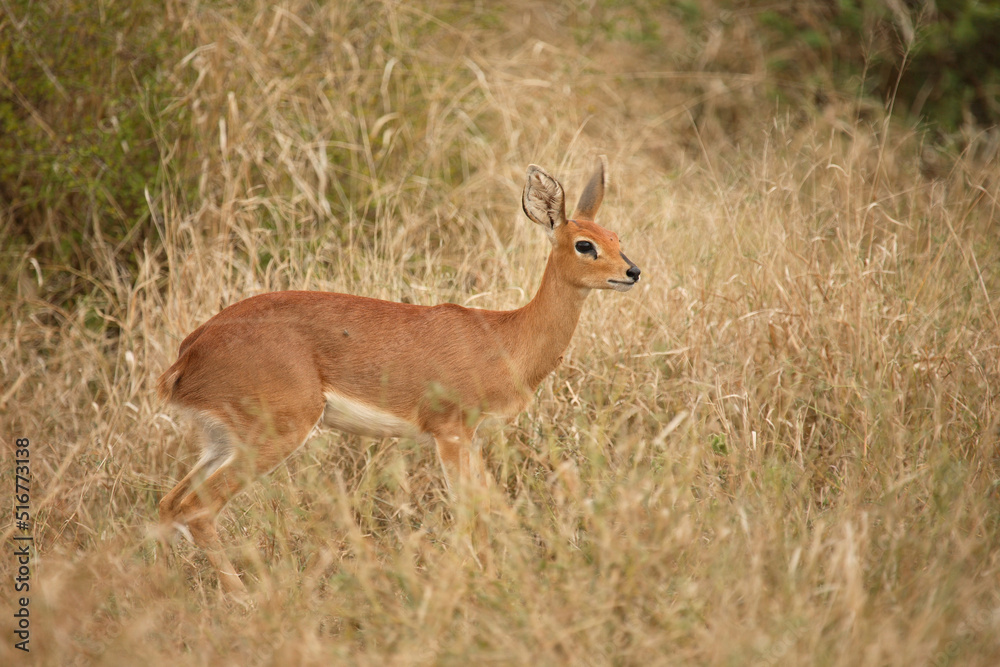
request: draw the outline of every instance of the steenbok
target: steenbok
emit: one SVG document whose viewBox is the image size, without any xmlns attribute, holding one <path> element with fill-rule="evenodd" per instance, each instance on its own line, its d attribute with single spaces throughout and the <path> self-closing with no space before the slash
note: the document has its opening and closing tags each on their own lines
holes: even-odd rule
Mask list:
<svg viewBox="0 0 1000 667">
<path fill-rule="evenodd" d="M 191 415 L 203 429 L 203 455 L 193 469 L 159 502 L 160 521 L 165 534 L 179 529 L 205 550 L 226 592 L 245 589 L 222 547 L 214 521 L 221 508 L 255 476 L 269 472 L 305 442 L 318 424 L 361 435 L 411 437 L 434 444 L 451 495 L 480 512 L 489 512 L 487 478 L 481 453 L 472 441 L 480 422 L 487 416 L 511 417 L 523 409 L 544 377 L 558 365 L 578 323 L 583 302 L 592 289 L 629 290 L 639 279 L 640 269 L 622 253 L 617 235 L 593 222 L 604 195 L 606 179 L 603 159 L 585 187 L 572 218 L 566 219 L 563 187 L 539 166 L 529 166 L 521 203 L 526 216 L 543 227 L 553 246 L 536 296 L 522 308 L 510 311 L 479 310 L 452 304 L 421 306 L 334 293 L 295 291 L 262 294 L 230 305 L 191 333 L 180 345 L 178 359 L 158 378 L 158 395 Z M 480 520 L 472 531 L 485 559 L 486 530 Z"/>
</svg>

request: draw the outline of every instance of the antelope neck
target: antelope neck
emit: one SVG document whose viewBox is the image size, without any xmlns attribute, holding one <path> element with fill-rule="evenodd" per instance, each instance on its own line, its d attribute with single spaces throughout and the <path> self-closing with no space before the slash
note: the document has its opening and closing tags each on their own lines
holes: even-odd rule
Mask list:
<svg viewBox="0 0 1000 667">
<path fill-rule="evenodd" d="M 521 308 L 511 312 L 512 338 L 524 354 L 522 362 L 528 384 L 534 389 L 544 376 L 557 366 L 572 337 L 579 320 L 583 303 L 591 290 L 572 286 L 561 274 L 553 254 L 550 254 L 538 291 L 530 302 Z"/>
</svg>

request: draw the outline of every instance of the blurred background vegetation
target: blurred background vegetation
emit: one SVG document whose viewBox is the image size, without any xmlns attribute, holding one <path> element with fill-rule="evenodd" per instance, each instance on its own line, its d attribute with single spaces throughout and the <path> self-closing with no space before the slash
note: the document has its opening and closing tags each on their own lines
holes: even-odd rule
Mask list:
<svg viewBox="0 0 1000 667">
<path fill-rule="evenodd" d="M 194 118 L 186 98 L 201 76 L 194 62 L 207 46 L 176 3 L 1 0 L 0 25 L 0 236 L 3 240 L 2 290 L 10 290 L 26 256 L 35 258 L 46 275 L 46 299 L 60 305 L 94 289 L 84 277 L 94 268 L 93 243 L 108 247 L 118 271 L 133 273 L 140 248 L 157 232 L 149 207 L 167 180 L 183 202 L 214 178 L 209 158 L 194 150 L 192 135 L 204 131 L 205 118 Z M 638 50 L 650 73 L 752 75 L 762 81 L 777 110 L 817 115 L 840 100 L 862 101 L 858 109 L 889 110 L 901 123 L 920 125 L 938 150 L 960 152 L 968 135 L 995 126 L 1000 117 L 1000 3 L 965 0 L 810 0 L 802 2 L 594 0 L 553 4 L 548 17 L 552 26 L 581 45 L 597 42 Z M 669 84 L 692 99 L 688 111 L 707 132 L 713 127 L 739 141 L 752 141 L 753 108 L 762 96 L 738 96 L 738 87 L 713 79 L 680 77 Z M 412 54 L 394 52 L 383 4 L 360 2 L 342 33 L 354 36 L 355 53 L 330 56 L 354 58 L 360 75 L 382 76 L 387 59 L 412 60 Z M 372 193 L 354 190 L 323 203 L 337 218 L 364 220 L 373 208 Z M 481 27 L 502 23 L 495 10 L 478 4 L 474 12 L 455 7 L 456 28 L 466 21 Z M 359 117 L 378 121 L 386 101 L 371 95 L 353 101 Z M 427 17 L 412 19 L 428 41 L 448 37 L 448 31 Z M 241 10 L 212 2 L 202 4 L 202 15 L 218 10 L 218 20 L 235 19 Z M 456 186 L 467 176 L 458 164 L 438 173 Z M 342 151 L 330 159 L 349 163 L 351 151 Z M 259 174 L 250 174 L 247 191 L 260 184 Z"/>
</svg>

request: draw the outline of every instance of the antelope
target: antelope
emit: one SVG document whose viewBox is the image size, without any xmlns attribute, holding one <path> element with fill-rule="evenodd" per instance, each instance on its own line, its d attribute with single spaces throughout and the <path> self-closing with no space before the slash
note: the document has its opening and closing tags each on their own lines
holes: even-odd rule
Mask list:
<svg viewBox="0 0 1000 667">
<path fill-rule="evenodd" d="M 188 335 L 181 343 L 177 359 L 157 380 L 159 397 L 186 413 L 201 426 L 203 454 L 193 468 L 159 503 L 161 534 L 182 533 L 205 551 L 225 593 L 244 593 L 246 588 L 223 549 L 215 519 L 225 504 L 253 478 L 268 473 L 302 445 L 320 423 L 349 433 L 378 437 L 409 437 L 434 445 L 452 501 L 477 502 L 475 518 L 489 511 L 487 475 L 480 449 L 472 443 L 478 427 L 486 416 L 513 417 L 525 407 L 542 380 L 559 365 L 577 325 L 584 301 L 592 289 L 629 290 L 640 278 L 640 269 L 622 253 L 618 236 L 594 222 L 606 187 L 605 160 L 602 155 L 570 218 L 566 218 L 564 192 L 559 182 L 536 164 L 528 166 L 522 198 L 523 213 L 544 229 L 552 246 L 538 291 L 527 305 L 507 312 L 451 305 L 421 306 L 329 292 L 287 291 L 262 294 L 231 304 Z M 488 537 L 481 524 L 472 531 L 480 546 Z"/>
</svg>

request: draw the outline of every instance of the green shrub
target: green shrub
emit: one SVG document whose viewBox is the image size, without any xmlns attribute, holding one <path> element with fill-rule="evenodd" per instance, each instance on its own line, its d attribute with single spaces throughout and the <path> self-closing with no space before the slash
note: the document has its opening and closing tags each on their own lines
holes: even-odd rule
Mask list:
<svg viewBox="0 0 1000 667">
<path fill-rule="evenodd" d="M 785 7 L 763 9 L 756 14 L 767 53 L 778 54 L 770 64 L 775 72 L 780 72 L 783 91 L 791 94 L 804 88 L 821 96 L 829 91 L 816 91 L 817 80 L 839 92 L 876 96 L 886 103 L 893 102 L 893 110 L 951 132 L 965 125 L 991 126 L 1000 123 L 1000 45 L 995 38 L 1000 32 L 1000 5 L 972 0 L 886 2 L 867 0 L 840 0 L 836 2 L 790 3 Z"/>
<path fill-rule="evenodd" d="M 128 264 L 150 229 L 144 190 L 156 177 L 161 163 L 150 109 L 160 109 L 170 89 L 159 68 L 167 53 L 178 51 L 178 44 L 165 42 L 167 35 L 157 27 L 162 8 L 152 3 L 132 3 L 124 7 L 104 7 L 77 0 L 44 3 L 10 0 L 5 39 L 0 42 L 0 197 L 7 210 L 5 235 L 10 249 L 27 249 L 43 263 L 85 271 L 91 261 L 88 241 L 98 236 L 116 250 L 116 260 Z M 73 291 L 67 283 L 61 291 Z"/>
</svg>

